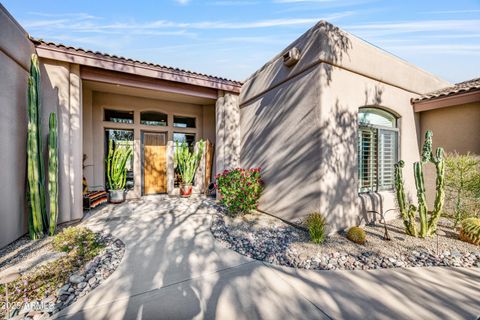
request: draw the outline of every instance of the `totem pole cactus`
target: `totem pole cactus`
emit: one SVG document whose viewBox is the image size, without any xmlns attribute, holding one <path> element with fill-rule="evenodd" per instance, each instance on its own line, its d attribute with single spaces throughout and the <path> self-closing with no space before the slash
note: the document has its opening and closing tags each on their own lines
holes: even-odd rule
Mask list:
<svg viewBox="0 0 480 320">
<path fill-rule="evenodd" d="M 399 161 L 395 166 L 395 185 L 398 204 L 404 224 L 406 233 L 412 236 L 426 237 L 431 236 L 436 233 L 437 224 L 442 212 L 445 197 L 444 188 L 445 167 L 444 160 L 444 152 L 443 148 L 437 148 L 434 156 L 432 150 L 432 137 L 433 135 L 431 131 L 427 131 L 425 135 L 425 142 L 422 149 L 421 162 L 414 162 L 414 174 L 417 193 L 418 209 L 420 224 L 420 230 L 418 231 L 416 226 L 415 215 L 417 209 L 413 204 L 407 203 L 405 196 L 403 175 L 402 170 L 404 166 L 404 161 Z M 436 192 L 434 208 L 429 217 L 425 194 L 425 189 L 423 171 L 423 166 L 429 162 L 434 163 L 436 170 Z"/>
<path fill-rule="evenodd" d="M 48 150 L 48 182 L 49 204 L 49 225 L 48 232 L 50 236 L 54 235 L 57 223 L 58 217 L 58 150 L 57 137 L 58 133 L 56 115 L 53 111 L 51 114 L 50 112 L 49 123 Z"/>
<path fill-rule="evenodd" d="M 31 58 L 31 63 L 30 74 L 28 78 L 28 122 L 27 145 L 27 168 L 28 190 L 28 199 L 30 215 L 29 218 L 29 234 L 31 239 L 37 239 L 41 238 L 48 223 L 46 215 L 44 179 L 41 136 L 40 129 L 41 119 L 39 98 L 40 86 L 40 75 L 38 58 L 34 53 Z"/>
</svg>

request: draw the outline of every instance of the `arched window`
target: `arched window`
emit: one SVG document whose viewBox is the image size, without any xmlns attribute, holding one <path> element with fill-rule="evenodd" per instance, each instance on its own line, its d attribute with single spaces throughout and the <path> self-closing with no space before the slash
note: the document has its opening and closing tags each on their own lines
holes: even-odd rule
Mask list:
<svg viewBox="0 0 480 320">
<path fill-rule="evenodd" d="M 392 114 L 384 110 L 377 108 L 366 107 L 359 110 L 358 151 L 358 161 L 359 191 L 364 192 L 394 189 L 394 165 L 398 160 L 398 137 L 397 118 Z"/>
<path fill-rule="evenodd" d="M 159 126 L 167 126 L 167 114 L 151 111 L 147 111 L 145 112 L 141 112 L 141 116 L 140 123 L 144 125 Z"/>
</svg>

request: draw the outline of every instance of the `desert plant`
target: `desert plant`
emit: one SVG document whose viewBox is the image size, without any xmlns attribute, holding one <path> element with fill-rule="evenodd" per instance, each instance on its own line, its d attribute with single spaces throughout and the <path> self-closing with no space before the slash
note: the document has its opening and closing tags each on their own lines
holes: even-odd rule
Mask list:
<svg viewBox="0 0 480 320">
<path fill-rule="evenodd" d="M 447 197 L 446 206 L 453 214 L 454 227 L 456 227 L 460 221 L 472 216 L 476 216 L 480 210 L 480 197 L 477 192 L 480 186 L 480 159 L 470 154 L 462 155 L 456 153 L 451 154 L 447 154 L 445 161 L 446 169 L 445 184 Z"/>
<path fill-rule="evenodd" d="M 32 270 L 22 274 L 20 278 L 9 284 L 13 289 L 10 296 L 11 304 L 22 305 L 26 302 L 33 302 L 55 294 L 59 288 L 67 283 L 71 274 L 80 270 L 89 261 L 101 253 L 102 250 L 105 246 L 99 235 L 94 233 L 88 229 L 81 227 L 70 227 L 65 229 L 53 238 L 52 243 L 56 251 L 66 252 L 66 255 L 62 256 L 56 260 L 37 266 Z M 5 298 L 5 286 L 0 286 L 0 302 Z M 5 317 L 6 309 L 0 307 L 0 318 Z"/>
<path fill-rule="evenodd" d="M 107 160 L 106 158 L 107 168 L 107 178 L 108 186 L 110 190 L 119 190 L 124 189 L 126 185 L 126 181 L 127 171 L 126 164 L 133 151 L 130 146 L 113 146 L 113 142 L 111 139 L 109 142 Z"/>
<path fill-rule="evenodd" d="M 53 248 L 57 251 L 62 252 L 70 252 L 74 250 L 78 250 L 78 255 L 88 260 L 97 254 L 97 249 L 102 247 L 98 240 L 98 235 L 92 231 L 84 227 L 67 227 L 54 237 L 52 244 Z"/>
<path fill-rule="evenodd" d="M 321 214 L 317 212 L 313 212 L 308 215 L 305 221 L 305 225 L 306 225 L 309 232 L 310 238 L 314 243 L 319 244 L 323 243 L 325 239 L 326 234 L 326 221 L 325 217 Z"/>
<path fill-rule="evenodd" d="M 412 236 L 427 237 L 435 234 L 438 221 L 442 213 L 445 195 L 444 189 L 445 179 L 445 164 L 443 148 L 437 148 L 434 156 L 432 150 L 432 137 L 433 135 L 431 131 L 427 131 L 425 135 L 425 141 L 422 149 L 421 162 L 414 162 L 414 173 L 418 204 L 418 209 L 413 204 L 407 203 L 404 190 L 404 183 L 402 170 L 404 166 L 404 161 L 399 161 L 395 166 L 395 187 L 399 208 L 404 224 L 406 233 Z M 424 179 L 423 172 L 423 166 L 429 162 L 434 163 L 436 170 L 436 192 L 434 206 L 429 219 L 427 205 L 426 201 Z M 420 221 L 420 230 L 417 230 L 415 216 L 417 209 Z"/>
<path fill-rule="evenodd" d="M 205 142 L 202 140 L 198 142 L 197 151 L 191 152 L 187 143 L 183 141 L 180 145 L 177 140 L 176 143 L 174 158 L 175 168 L 178 172 L 181 178 L 181 183 L 188 185 L 192 184 L 203 154 L 203 151 L 205 146 Z"/>
<path fill-rule="evenodd" d="M 216 176 L 216 188 L 221 197 L 222 204 L 226 206 L 230 214 L 234 215 L 239 214 L 246 213 L 257 208 L 258 202 L 263 188 L 263 184 L 261 178 L 260 168 L 245 169 L 237 168 L 232 170 L 226 170 L 222 173 Z"/>
<path fill-rule="evenodd" d="M 347 238 L 351 241 L 358 244 L 365 244 L 366 240 L 366 234 L 364 230 L 360 227 L 352 227 L 348 230 L 347 234 Z"/>
<path fill-rule="evenodd" d="M 466 219 L 461 222 L 461 229 L 459 233 L 459 238 L 464 241 L 474 244 L 480 245 L 480 218 L 471 217 Z"/>
<path fill-rule="evenodd" d="M 48 150 L 48 182 L 49 204 L 49 230 L 48 232 L 50 236 L 54 235 L 57 222 L 58 218 L 58 157 L 57 128 L 56 113 L 50 113 L 49 122 Z"/>
<path fill-rule="evenodd" d="M 43 164 L 41 136 L 40 127 L 41 129 L 40 92 L 40 74 L 38 57 L 33 53 L 31 60 L 30 74 L 28 78 L 28 122 L 27 145 L 27 170 L 28 192 L 27 192 L 29 212 L 29 234 L 31 239 L 38 239 L 42 237 L 48 225 L 45 201 L 45 190 Z"/>
</svg>

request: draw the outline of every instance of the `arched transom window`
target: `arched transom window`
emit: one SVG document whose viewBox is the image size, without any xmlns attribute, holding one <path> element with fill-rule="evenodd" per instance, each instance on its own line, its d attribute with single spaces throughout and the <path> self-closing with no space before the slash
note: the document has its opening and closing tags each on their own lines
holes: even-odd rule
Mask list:
<svg viewBox="0 0 480 320">
<path fill-rule="evenodd" d="M 398 160 L 398 137 L 397 118 L 392 114 L 384 110 L 377 108 L 366 107 L 359 110 L 358 119 L 359 119 L 358 142 L 358 161 L 359 191 L 363 192 L 387 190 L 394 188 L 394 165 Z"/>
</svg>

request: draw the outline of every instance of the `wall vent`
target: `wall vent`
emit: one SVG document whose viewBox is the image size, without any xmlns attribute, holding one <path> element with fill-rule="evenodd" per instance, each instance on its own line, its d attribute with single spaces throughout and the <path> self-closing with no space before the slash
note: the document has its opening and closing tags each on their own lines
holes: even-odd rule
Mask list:
<svg viewBox="0 0 480 320">
<path fill-rule="evenodd" d="M 285 66 L 290 67 L 294 65 L 299 61 L 300 57 L 300 51 L 298 48 L 294 47 L 293 47 L 283 55 L 283 62 Z"/>
</svg>

